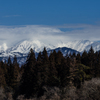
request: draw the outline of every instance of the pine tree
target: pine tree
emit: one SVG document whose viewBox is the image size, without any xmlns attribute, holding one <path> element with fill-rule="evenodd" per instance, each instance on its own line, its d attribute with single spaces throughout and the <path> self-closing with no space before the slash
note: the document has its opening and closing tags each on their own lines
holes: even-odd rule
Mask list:
<svg viewBox="0 0 100 100">
<path fill-rule="evenodd" d="M 37 82 L 38 88 L 37 93 L 38 91 L 38 96 L 40 96 L 44 93 L 41 93 L 44 91 L 41 91 L 42 87 L 43 80 L 42 79 L 42 66 L 43 64 L 42 59 L 42 55 L 40 51 L 37 58 L 36 68 L 37 66 L 37 80 L 38 78 Z"/>
<path fill-rule="evenodd" d="M 69 75 L 70 77 L 70 65 L 69 67 L 65 58 L 63 58 L 61 62 L 61 67 L 60 71 L 61 69 L 60 73 L 61 85 L 61 87 L 65 87 L 69 84 L 70 80 Z"/>
<path fill-rule="evenodd" d="M 94 69 L 95 73 L 94 77 L 100 77 L 100 51 L 98 52 L 96 52 L 95 55 L 95 68 Z"/>
<path fill-rule="evenodd" d="M 44 85 L 46 85 L 48 81 L 49 69 L 49 58 L 45 47 L 42 53 L 42 62 L 43 62 L 41 70 L 42 74 L 41 77 L 43 86 Z"/>
<path fill-rule="evenodd" d="M 48 55 L 46 49 L 45 47 L 42 53 L 40 51 L 37 58 L 37 69 L 38 75 L 37 73 L 38 79 L 37 83 L 38 87 L 38 91 L 37 89 L 38 95 L 38 97 L 43 95 L 44 93 L 43 86 L 44 86 L 48 85 L 49 73 L 49 60 Z"/>
<path fill-rule="evenodd" d="M 62 63 L 63 55 L 61 51 L 58 51 L 55 56 L 56 69 L 58 74 L 57 76 L 58 82 L 58 86 L 61 87 L 61 79 L 62 67 L 61 69 L 62 65 L 61 66 Z"/>
<path fill-rule="evenodd" d="M 74 77 L 76 72 L 77 72 L 78 68 L 76 66 L 76 58 L 74 57 L 75 58 L 69 57 L 71 58 L 68 57 L 67 61 L 68 59 L 68 64 L 70 67 L 69 68 L 69 72 L 70 76 L 69 74 L 70 83 L 69 81 L 71 87 L 72 86 L 73 86 Z"/>
<path fill-rule="evenodd" d="M 45 63 L 49 62 L 49 59 L 45 46 L 44 49 L 42 53 L 42 59 L 43 63 Z"/>
<path fill-rule="evenodd" d="M 6 74 L 4 68 L 2 60 L 0 63 L 0 87 L 5 87 L 6 86 L 6 82 L 5 75 Z"/>
<path fill-rule="evenodd" d="M 13 73 L 13 88 L 16 88 L 18 85 L 18 81 L 19 69 L 19 64 L 17 62 L 17 58 L 18 57 L 14 56 L 13 65 L 14 68 Z"/>
<path fill-rule="evenodd" d="M 88 55 L 85 49 L 83 53 L 82 52 L 81 63 L 87 66 L 88 64 Z"/>
<path fill-rule="evenodd" d="M 81 63 L 81 57 L 79 52 L 76 57 L 76 63 Z"/>
<path fill-rule="evenodd" d="M 42 62 L 42 55 L 40 51 L 37 58 L 38 63 L 39 62 Z"/>
<path fill-rule="evenodd" d="M 92 47 L 92 45 L 88 53 L 88 65 L 90 68 L 91 73 L 90 71 L 90 73 L 92 76 L 93 77 L 95 73 L 94 71 L 95 67 L 95 56 L 94 51 Z"/>
<path fill-rule="evenodd" d="M 25 95 L 28 99 L 29 97 L 34 95 L 36 93 L 37 85 L 37 74 L 36 67 L 36 63 L 35 52 L 34 54 L 33 49 L 31 49 L 28 55 L 25 67 L 24 66 L 24 71 L 21 79 L 20 92 L 20 94 L 25 94 Z"/>
<path fill-rule="evenodd" d="M 9 56 L 7 64 L 7 80 L 6 78 L 7 85 L 11 88 L 13 88 L 13 81 L 14 71 L 14 67 L 11 60 L 10 56 Z"/>
<path fill-rule="evenodd" d="M 57 71 L 55 61 L 55 53 L 57 52 L 53 51 L 53 54 L 51 51 L 49 58 L 50 63 L 49 70 L 49 76 L 48 85 L 51 86 L 57 86 L 58 82 L 57 75 L 58 74 Z"/>
</svg>

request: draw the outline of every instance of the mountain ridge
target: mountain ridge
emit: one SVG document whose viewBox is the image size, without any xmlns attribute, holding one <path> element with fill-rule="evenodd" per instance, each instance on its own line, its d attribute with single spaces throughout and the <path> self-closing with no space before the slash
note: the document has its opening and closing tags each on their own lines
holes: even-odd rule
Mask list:
<svg viewBox="0 0 100 100">
<path fill-rule="evenodd" d="M 77 41 L 77 40 L 70 42 L 65 43 L 63 42 L 58 43 L 57 45 L 49 44 L 42 43 L 41 41 L 37 40 L 31 41 L 25 40 L 21 42 L 17 44 L 16 44 L 13 46 L 5 50 L 2 50 L 1 48 L 0 53 L 0 57 L 13 56 L 14 56 L 16 53 L 18 57 L 18 53 L 27 54 L 31 48 L 36 52 L 38 53 L 38 52 L 42 51 L 45 46 L 47 50 L 47 51 L 53 49 L 55 49 L 59 47 L 65 47 L 70 48 L 79 52 L 83 52 L 85 50 L 88 52 L 91 46 L 92 46 L 95 52 L 100 50 L 100 42 L 94 42 L 87 40 L 81 40 Z"/>
<path fill-rule="evenodd" d="M 10 56 L 12 59 L 16 54 L 16 57 L 20 60 L 17 62 L 20 62 L 20 65 L 22 61 L 23 63 L 27 58 L 27 56 L 31 48 L 33 49 L 36 55 L 37 58 L 38 53 L 41 51 L 43 51 L 43 49 L 45 46 L 48 54 L 49 55 L 51 51 L 56 50 L 56 52 L 59 50 L 62 52 L 63 56 L 66 56 L 66 54 L 70 54 L 71 52 L 71 55 L 74 51 L 77 55 L 77 53 L 81 53 L 85 50 L 88 52 L 91 46 L 92 46 L 95 52 L 100 50 L 100 42 L 94 42 L 87 40 L 74 41 L 65 43 L 63 42 L 56 44 L 58 45 L 48 44 L 48 45 L 41 42 L 42 41 L 37 40 L 31 41 L 26 40 L 21 42 L 17 44 L 15 44 L 15 45 L 11 47 L 6 50 L 0 50 L 0 58 L 4 60 L 8 58 Z M 22 60 L 23 58 L 23 61 Z"/>
</svg>

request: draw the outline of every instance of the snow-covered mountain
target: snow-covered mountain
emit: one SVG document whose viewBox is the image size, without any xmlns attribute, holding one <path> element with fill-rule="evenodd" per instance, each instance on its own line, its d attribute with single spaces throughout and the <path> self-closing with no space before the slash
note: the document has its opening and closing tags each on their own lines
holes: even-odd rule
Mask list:
<svg viewBox="0 0 100 100">
<path fill-rule="evenodd" d="M 74 41 L 65 43 L 62 42 L 57 44 L 57 45 L 48 44 L 42 43 L 43 42 L 37 40 L 31 41 L 25 41 L 27 40 L 23 41 L 7 49 L 6 44 L 2 44 L 4 45 L 0 48 L 0 57 L 5 57 L 12 56 L 12 58 L 15 54 L 17 57 L 22 57 L 27 56 L 28 53 L 31 48 L 33 48 L 33 49 L 37 54 L 40 50 L 41 52 L 45 46 L 48 52 L 48 50 L 50 50 L 55 49 L 59 47 L 61 48 L 64 47 L 70 48 L 75 50 L 79 52 L 83 52 L 84 50 L 89 51 L 90 47 L 92 46 L 95 52 L 100 50 L 100 42 L 94 42 L 87 40 Z M 6 47 L 6 49 L 1 49 L 4 47 Z"/>
<path fill-rule="evenodd" d="M 84 52 L 82 51 L 87 50 L 87 51 L 91 48 L 86 47 L 89 46 L 90 46 L 94 43 L 88 40 L 78 40 L 80 41 L 75 40 L 75 41 L 64 43 L 63 42 L 58 44 L 59 47 L 66 47 L 71 48 L 80 52 Z"/>
<path fill-rule="evenodd" d="M 20 43 L 19 43 L 5 51 L 8 52 L 17 52 L 24 53 L 28 53 L 31 48 L 34 48 L 32 49 L 36 52 L 40 52 L 38 51 L 44 50 L 42 49 L 46 46 L 47 49 L 52 48 L 56 48 L 51 45 L 44 45 L 46 44 L 39 42 L 41 41 L 36 40 L 34 41 L 24 41 Z"/>
<path fill-rule="evenodd" d="M 99 51 L 100 51 L 100 42 L 95 42 L 90 45 L 86 46 L 85 50 L 88 51 L 90 48 L 92 46 L 94 50 L 94 52 Z"/>
<path fill-rule="evenodd" d="M 19 43 L 18 43 L 15 45 L 7 49 L 6 43 L 5 45 L 4 43 L 1 47 L 0 45 L 0 59 L 3 59 L 4 60 L 8 58 L 9 56 L 14 57 L 14 55 L 16 55 L 18 59 L 18 62 L 20 62 L 20 64 L 24 63 L 27 58 L 28 53 L 31 48 L 33 48 L 34 51 L 37 57 L 39 51 L 43 51 L 43 48 L 46 47 L 48 54 L 49 55 L 52 50 L 53 52 L 54 48 L 56 51 L 60 50 L 63 54 L 65 56 L 67 54 L 75 52 L 76 54 L 80 52 L 80 53 L 84 51 L 85 50 L 88 52 L 91 46 L 92 46 L 95 52 L 100 50 L 100 42 L 94 42 L 87 40 L 74 41 L 65 43 L 62 42 L 55 45 L 43 43 L 42 42 L 37 40 L 31 41 L 25 41 L 27 40 L 23 41 Z"/>
<path fill-rule="evenodd" d="M 57 47 L 54 46 L 50 44 L 48 45 L 47 45 L 37 40 L 33 41 L 24 41 L 13 46 L 14 47 L 8 48 L 8 49 L 1 52 L 0 57 L 4 57 L 11 56 L 13 57 L 15 55 L 18 57 L 26 56 L 28 52 L 29 52 L 31 48 L 36 52 L 38 53 L 38 52 L 43 50 L 43 49 L 45 46 L 47 50 L 53 49 Z"/>
<path fill-rule="evenodd" d="M 96 41 L 95 42 L 87 40 L 82 40 L 78 41 L 74 41 L 65 43 L 62 42 L 58 44 L 58 47 L 66 47 L 71 48 L 80 52 L 83 52 L 85 50 L 88 52 L 91 47 L 92 46 L 94 50 L 94 52 L 99 51 L 100 49 L 100 42 Z"/>
<path fill-rule="evenodd" d="M 46 49 L 49 56 L 50 52 L 54 50 L 55 49 L 57 53 L 59 50 L 63 53 L 64 57 L 66 54 L 70 54 L 71 52 L 71 55 L 74 51 L 77 55 L 78 51 L 74 50 L 70 48 L 64 47 L 59 47 L 58 49 L 58 47 L 51 44 L 48 44 L 48 45 L 41 42 L 37 40 L 35 41 L 24 41 L 17 44 L 10 48 L 8 48 L 8 49 L 1 52 L 0 53 L 0 59 L 4 60 L 3 61 L 7 60 L 10 55 L 11 58 L 15 57 L 13 56 L 16 55 L 18 60 L 19 64 L 22 64 L 26 61 L 27 57 L 28 54 L 31 48 L 33 48 L 33 49 L 37 58 L 39 51 L 43 51 L 43 48 L 46 47 Z"/>
</svg>

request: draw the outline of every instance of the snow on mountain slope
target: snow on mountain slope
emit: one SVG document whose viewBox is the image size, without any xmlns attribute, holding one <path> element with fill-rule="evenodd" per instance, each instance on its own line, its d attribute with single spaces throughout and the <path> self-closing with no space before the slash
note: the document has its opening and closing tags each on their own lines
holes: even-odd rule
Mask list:
<svg viewBox="0 0 100 100">
<path fill-rule="evenodd" d="M 66 47 L 71 48 L 80 52 L 83 52 L 86 48 L 87 46 L 92 44 L 94 42 L 92 42 L 88 40 L 82 40 L 78 41 L 74 41 L 66 43 L 60 43 L 59 42 L 58 47 Z"/>
<path fill-rule="evenodd" d="M 34 50 L 34 51 L 38 51 L 38 49 L 41 49 L 41 45 L 44 46 L 44 44 L 43 44 L 38 41 L 24 41 L 20 43 L 19 43 L 12 47 L 7 50 L 6 52 L 17 52 L 24 53 L 28 53 L 31 48 L 35 49 Z"/>
<path fill-rule="evenodd" d="M 85 50 L 88 51 L 89 51 L 89 50 L 91 47 L 92 46 L 94 50 L 94 52 L 99 51 L 100 49 L 100 42 L 95 42 L 90 45 L 86 46 Z"/>
<path fill-rule="evenodd" d="M 45 44 L 40 41 L 36 40 L 32 41 L 23 41 L 17 44 L 12 47 L 7 49 L 6 43 L 5 45 L 4 43 L 1 47 L 0 45 L 0 57 L 6 57 L 11 56 L 12 58 L 15 54 L 17 57 L 23 57 L 27 56 L 27 55 L 31 48 L 34 48 L 32 49 L 36 52 L 34 53 L 38 53 L 38 52 L 43 50 L 44 47 L 46 47 L 47 51 L 58 48 L 59 46 L 60 48 L 65 47 L 70 48 L 80 52 L 83 52 L 84 50 L 89 51 L 90 47 L 92 46 L 94 50 L 95 51 L 96 51 L 100 50 L 100 42 L 92 42 L 88 40 L 73 41 L 71 42 L 64 43 L 62 42 L 55 46 L 51 44 L 46 44 L 45 42 Z M 66 51 L 62 52 L 65 53 L 65 52 Z"/>
<path fill-rule="evenodd" d="M 8 50 L 3 51 L 3 52 L 0 56 L 1 57 L 13 56 L 16 55 L 17 57 L 26 56 L 27 54 L 27 52 L 28 54 L 31 48 L 36 52 L 42 51 L 45 46 L 47 50 L 53 49 L 56 47 L 52 45 L 51 44 L 47 45 L 37 40 L 33 40 L 35 41 L 24 41 L 13 46 L 13 47 L 6 49 Z"/>
<path fill-rule="evenodd" d="M 100 42 L 92 42 L 88 40 L 84 40 L 76 41 L 65 43 L 62 42 L 55 46 L 51 44 L 45 44 L 40 41 L 36 40 L 32 41 L 24 41 L 17 44 L 12 47 L 7 49 L 6 43 L 5 45 L 4 43 L 1 47 L 0 45 L 0 59 L 4 61 L 8 59 L 9 56 L 11 56 L 13 60 L 14 55 L 16 55 L 18 59 L 18 63 L 21 65 L 22 64 L 26 61 L 27 57 L 27 55 L 32 47 L 35 52 L 37 58 L 37 56 L 39 51 L 43 51 L 43 49 L 45 46 L 48 53 L 48 55 L 49 55 L 51 51 L 56 50 L 57 53 L 59 50 L 63 53 L 63 56 L 67 56 L 65 55 L 68 54 L 75 52 L 76 54 L 80 52 L 80 53 L 84 51 L 85 50 L 88 52 L 91 46 L 92 46 L 95 52 L 100 50 Z"/>
<path fill-rule="evenodd" d="M 24 53 L 28 53 L 31 48 L 36 52 L 42 51 L 45 46 L 47 49 L 51 48 L 49 49 L 54 48 L 56 48 L 52 45 L 47 45 L 37 40 L 34 41 L 23 41 L 22 43 L 18 44 L 8 50 L 12 51 L 10 52 L 17 52 Z"/>
<path fill-rule="evenodd" d="M 51 51 L 55 51 L 54 50 L 57 52 L 60 50 L 62 52 L 63 56 L 66 56 L 67 53 L 69 56 L 70 52 L 72 55 L 73 53 L 78 54 L 79 52 L 70 48 L 64 47 L 58 47 L 60 48 L 51 49 L 47 50 L 48 56 L 50 55 Z M 27 59 L 27 54 L 23 56 L 23 54 L 21 54 L 19 55 L 21 56 L 17 55 L 17 60 L 19 64 L 20 65 L 24 64 Z M 0 59 L 4 61 L 6 60 L 7 62 L 8 57 L 4 56 L 6 57 L 1 57 Z M 35 53 L 35 57 L 37 58 L 38 54 L 39 53 Z M 13 56 L 11 56 L 11 60 L 13 61 Z"/>
</svg>

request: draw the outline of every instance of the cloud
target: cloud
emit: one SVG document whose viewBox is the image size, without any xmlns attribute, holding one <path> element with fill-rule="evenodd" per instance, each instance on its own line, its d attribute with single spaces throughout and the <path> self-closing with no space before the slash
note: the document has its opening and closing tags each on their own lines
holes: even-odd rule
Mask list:
<svg viewBox="0 0 100 100">
<path fill-rule="evenodd" d="M 0 45 L 0 52 L 2 50 L 6 50 L 7 48 L 7 47 L 6 43 L 2 43 L 4 44 Z"/>
<path fill-rule="evenodd" d="M 19 41 L 24 40 L 28 39 L 26 40 L 39 40 L 47 42 L 45 41 L 53 38 L 54 38 L 53 35 L 53 34 L 60 33 L 58 32 L 62 33 L 62 31 L 58 30 L 60 29 L 54 28 L 41 26 L 35 25 L 28 25 L 26 26 L 17 26 L 13 27 L 15 26 L 11 27 L 9 27 L 5 26 L 7 27 L 0 26 L 0 37 L 1 37 L 0 41 L 1 45 L 3 43 L 5 43 L 9 46 L 13 45 L 13 44 L 18 42 Z M 55 39 L 56 41 L 56 38 Z"/>
<path fill-rule="evenodd" d="M 94 25 L 76 24 L 78 25 L 70 25 L 54 26 L 49 26 L 37 25 L 33 25 L 17 26 L 0 26 L 0 45 L 4 44 L 5 43 L 6 43 L 8 47 L 13 45 L 19 42 L 19 41 L 26 40 L 38 40 L 42 42 L 47 44 L 51 43 L 52 44 L 56 44 L 61 41 L 66 42 L 76 40 L 84 40 L 99 41 L 100 39 L 100 26 Z M 66 31 L 64 31 L 61 29 L 66 29 Z"/>
<path fill-rule="evenodd" d="M 96 41 L 100 40 L 100 26 L 96 26 L 96 25 L 80 25 L 80 26 L 78 26 L 78 28 L 80 28 L 81 27 L 81 29 L 78 29 L 76 28 L 76 30 L 72 30 L 72 31 L 65 32 L 67 34 L 67 36 L 70 36 L 71 37 L 71 39 L 76 39 L 76 40 L 79 40 L 79 39 L 87 39 L 87 40 Z M 77 26 L 76 27 L 77 27 Z"/>
</svg>

